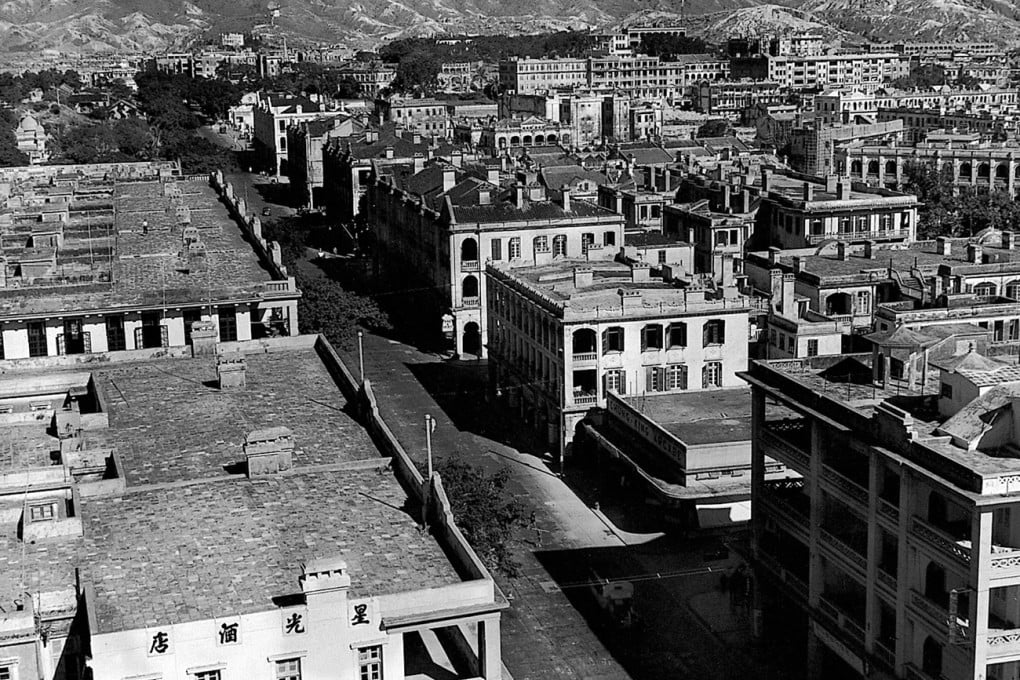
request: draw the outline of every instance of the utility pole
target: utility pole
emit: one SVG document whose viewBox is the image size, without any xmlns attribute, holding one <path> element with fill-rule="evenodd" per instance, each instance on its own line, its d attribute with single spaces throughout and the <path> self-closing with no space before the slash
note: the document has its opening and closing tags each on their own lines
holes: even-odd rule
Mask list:
<svg viewBox="0 0 1020 680">
<path fill-rule="evenodd" d="M 361 383 L 364 384 L 365 380 L 364 360 L 363 343 L 363 333 L 360 329 L 357 333 L 358 341 L 359 370 Z"/>
<path fill-rule="evenodd" d="M 435 428 L 435 420 L 428 414 L 424 415 L 425 424 L 427 459 L 427 474 L 426 483 L 430 483 L 433 473 L 432 440 L 431 434 Z"/>
</svg>

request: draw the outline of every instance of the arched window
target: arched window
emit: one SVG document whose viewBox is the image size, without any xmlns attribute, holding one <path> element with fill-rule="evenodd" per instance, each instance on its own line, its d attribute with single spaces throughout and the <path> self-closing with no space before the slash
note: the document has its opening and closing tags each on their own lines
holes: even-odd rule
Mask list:
<svg viewBox="0 0 1020 680">
<path fill-rule="evenodd" d="M 533 242 L 534 253 L 536 260 L 539 254 L 544 254 L 549 252 L 548 238 L 544 235 L 534 237 Z"/>
<path fill-rule="evenodd" d="M 520 137 L 515 135 L 510 137 L 510 145 L 513 146 L 519 146 L 520 144 Z"/>
<path fill-rule="evenodd" d="M 1007 283 L 1005 287 L 1005 296 L 1015 300 L 1020 300 L 1020 279 L 1014 280 Z"/>
<path fill-rule="evenodd" d="M 703 346 L 716 345 L 720 345 L 725 343 L 725 322 L 720 319 L 715 319 L 707 321 L 703 328 Z"/>
<path fill-rule="evenodd" d="M 924 641 L 922 651 L 922 669 L 929 677 L 938 678 L 942 676 L 943 660 L 942 661 L 943 652 L 942 645 L 934 640 L 931 636 L 927 636 Z"/>
<path fill-rule="evenodd" d="M 851 163 L 851 174 L 857 175 L 861 175 L 862 171 L 862 162 L 859 160 L 853 160 Z"/>
<path fill-rule="evenodd" d="M 552 247 L 553 249 L 553 257 L 565 257 L 567 254 L 567 236 L 561 234 L 553 237 Z"/>
<path fill-rule="evenodd" d="M 477 299 L 479 295 L 479 286 L 478 279 L 473 275 L 469 275 L 464 278 L 462 286 L 462 295 L 464 299 L 473 298 Z"/>
<path fill-rule="evenodd" d="M 525 135 L 523 136 L 522 145 L 525 146 L 531 146 L 532 144 L 532 137 L 529 135 Z"/>
<path fill-rule="evenodd" d="M 897 163 L 893 160 L 888 160 L 885 165 L 885 174 L 890 175 L 895 175 L 897 171 Z"/>
<path fill-rule="evenodd" d="M 877 175 L 879 171 L 879 163 L 877 160 L 873 160 L 868 163 L 868 175 Z"/>
<path fill-rule="evenodd" d="M 984 296 L 992 296 L 996 295 L 997 287 L 994 283 L 985 282 L 980 284 L 975 285 L 973 291 L 975 295 Z"/>
<path fill-rule="evenodd" d="M 534 140 L 535 145 L 540 145 L 544 144 L 545 140 L 544 136 L 540 134 L 536 134 L 538 135 L 535 135 Z"/>
<path fill-rule="evenodd" d="M 925 589 L 924 593 L 926 598 L 943 605 L 948 602 L 948 595 L 946 590 L 945 577 L 945 570 L 937 562 L 929 562 L 926 568 L 925 575 Z"/>
<path fill-rule="evenodd" d="M 987 163 L 980 163 L 977 170 L 979 180 L 980 179 L 988 179 L 990 176 L 990 165 Z"/>
<path fill-rule="evenodd" d="M 573 331 L 572 340 L 573 354 L 576 360 L 579 357 L 586 358 L 589 354 L 593 359 L 596 352 L 596 346 L 597 336 L 595 330 L 588 328 L 584 328 Z"/>
<path fill-rule="evenodd" d="M 959 179 L 972 180 L 972 167 L 970 163 L 961 163 L 959 174 Z"/>
<path fill-rule="evenodd" d="M 508 250 L 509 258 L 512 260 L 521 258 L 521 241 L 520 237 L 513 237 L 509 239 Z"/>
<path fill-rule="evenodd" d="M 473 238 L 466 238 L 461 244 L 461 262 L 477 262 L 478 258 L 478 246 L 477 241 Z"/>
<path fill-rule="evenodd" d="M 995 177 L 998 179 L 1008 179 L 1009 172 L 1007 163 L 1000 163 L 996 166 Z"/>
</svg>

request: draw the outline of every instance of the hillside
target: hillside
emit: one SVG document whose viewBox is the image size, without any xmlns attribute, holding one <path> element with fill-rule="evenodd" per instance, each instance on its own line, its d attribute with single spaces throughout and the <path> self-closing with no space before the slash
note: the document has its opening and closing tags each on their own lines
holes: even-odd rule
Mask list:
<svg viewBox="0 0 1020 680">
<path fill-rule="evenodd" d="M 509 0 L 231 0 L 0 0 L 0 52 L 28 52 L 46 48 L 86 52 L 124 51 L 154 53 L 183 47 L 224 30 L 248 31 L 257 25 L 287 35 L 294 45 L 306 41 L 333 43 L 349 41 L 366 47 L 388 38 L 450 33 L 517 33 L 590 28 L 677 19 L 678 0 Z M 1020 0 L 773 0 L 774 5 L 756 0 L 685 0 L 685 21 L 693 32 L 717 41 L 735 33 L 787 33 L 808 29 L 835 38 L 857 36 L 878 40 L 990 40 L 1007 44 L 1020 36 Z M 270 18 L 270 8 L 279 8 L 279 17 Z"/>
</svg>

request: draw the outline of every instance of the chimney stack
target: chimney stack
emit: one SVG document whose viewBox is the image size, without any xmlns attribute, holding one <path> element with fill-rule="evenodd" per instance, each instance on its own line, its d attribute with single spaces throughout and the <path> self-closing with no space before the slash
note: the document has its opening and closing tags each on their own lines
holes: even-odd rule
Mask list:
<svg viewBox="0 0 1020 680">
<path fill-rule="evenodd" d="M 793 264 L 793 270 L 795 274 L 801 274 L 804 270 L 804 264 L 802 256 L 793 256 L 792 260 Z"/>
<path fill-rule="evenodd" d="M 792 274 L 784 274 L 782 277 L 782 313 L 787 317 L 792 319 L 797 317 L 795 299 L 795 291 L 796 277 Z"/>
<path fill-rule="evenodd" d="M 452 190 L 456 184 L 456 170 L 451 168 L 444 168 L 443 173 L 443 193 L 446 193 Z"/>
<path fill-rule="evenodd" d="M 499 186 L 500 180 L 500 171 L 498 168 L 491 167 L 487 168 L 486 180 L 490 183 L 496 186 Z"/>
<path fill-rule="evenodd" d="M 967 247 L 968 260 L 970 263 L 979 264 L 983 263 L 983 248 L 981 244 L 975 243 L 970 243 Z"/>
<path fill-rule="evenodd" d="M 936 251 L 940 256 L 949 257 L 951 253 L 952 242 L 946 237 L 940 236 L 936 238 Z"/>
<path fill-rule="evenodd" d="M 1001 237 L 1002 239 L 1001 246 L 1003 249 L 1012 250 L 1015 248 L 1015 236 L 1013 232 L 1003 231 Z"/>
<path fill-rule="evenodd" d="M 872 240 L 866 240 L 864 244 L 864 257 L 868 259 L 874 259 L 875 255 L 875 248 L 874 250 L 875 242 Z"/>
<path fill-rule="evenodd" d="M 569 187 L 567 185 L 563 185 L 561 189 L 562 203 L 562 208 L 564 212 L 571 212 L 571 195 Z"/>
<path fill-rule="evenodd" d="M 645 283 L 650 281 L 650 266 L 646 263 L 638 262 L 631 265 L 631 281 L 634 283 Z"/>
<path fill-rule="evenodd" d="M 242 389 L 246 387 L 246 363 L 244 355 L 238 352 L 233 353 L 226 353 L 219 356 L 217 360 L 217 374 L 220 390 L 234 389 Z"/>
<path fill-rule="evenodd" d="M 389 146 L 385 147 L 385 158 L 388 159 L 393 159 L 394 157 L 394 149 L 392 146 Z"/>
<path fill-rule="evenodd" d="M 413 157 L 413 173 L 416 174 L 420 172 L 424 169 L 424 156 L 420 153 L 416 152 Z"/>
<path fill-rule="evenodd" d="M 772 245 L 768 250 L 768 260 L 771 265 L 778 264 L 780 257 L 781 253 L 781 249 Z"/>
<path fill-rule="evenodd" d="M 513 185 L 513 194 L 514 204 L 517 209 L 523 210 L 525 206 L 525 188 L 519 181 Z"/>
<path fill-rule="evenodd" d="M 719 208 L 721 212 L 726 212 L 730 208 L 731 192 L 731 188 L 729 184 L 723 184 L 721 199 Z"/>
<path fill-rule="evenodd" d="M 294 439 L 292 431 L 286 427 L 279 426 L 255 430 L 248 433 L 245 438 L 243 449 L 247 465 L 247 473 L 249 478 L 264 476 L 291 469 L 293 462 Z"/>
<path fill-rule="evenodd" d="M 763 169 L 761 173 L 761 190 L 763 193 L 769 191 L 771 182 L 772 171 L 768 169 Z"/>
<path fill-rule="evenodd" d="M 742 213 L 749 213 L 751 209 L 751 202 L 750 193 L 748 189 L 743 189 L 741 193 L 741 203 L 740 205 Z"/>
<path fill-rule="evenodd" d="M 837 253 L 837 259 L 841 261 L 849 261 L 849 253 L 847 244 L 841 241 L 836 243 Z"/>
<path fill-rule="evenodd" d="M 451 161 L 454 166 L 458 168 L 462 166 L 463 155 L 459 150 L 451 153 Z"/>
<path fill-rule="evenodd" d="M 590 287 L 593 283 L 593 269 L 590 267 L 575 267 L 573 270 L 573 279 L 575 288 L 581 288 Z"/>
<path fill-rule="evenodd" d="M 837 200 L 849 200 L 851 189 L 851 182 L 848 178 L 837 183 Z"/>
<path fill-rule="evenodd" d="M 838 176 L 830 174 L 825 177 L 826 184 L 825 185 L 825 192 L 832 194 L 836 194 L 837 190 Z"/>
<path fill-rule="evenodd" d="M 803 200 L 806 202 L 812 202 L 814 199 L 814 185 L 810 182 L 804 182 L 803 187 Z"/>
</svg>

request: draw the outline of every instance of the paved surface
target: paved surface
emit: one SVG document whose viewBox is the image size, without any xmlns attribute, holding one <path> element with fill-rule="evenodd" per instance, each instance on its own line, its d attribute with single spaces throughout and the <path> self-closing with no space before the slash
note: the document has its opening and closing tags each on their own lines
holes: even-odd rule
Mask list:
<svg viewBox="0 0 1020 680">
<path fill-rule="evenodd" d="M 735 558 L 712 560 L 708 554 L 720 551 L 719 537 L 692 539 L 669 533 L 656 509 L 620 503 L 609 490 L 601 491 L 597 472 L 567 466 L 565 480 L 555 475 L 555 461 L 513 435 L 520 435 L 506 416 L 484 418 L 491 410 L 480 387 L 484 373 L 466 362 L 448 362 L 395 341 L 365 334 L 365 373 L 374 386 L 383 416 L 413 458 L 424 468 L 425 450 L 424 413 L 432 414 L 438 422 L 433 438 L 435 457 L 456 456 L 492 471 L 507 465 L 513 474 L 510 488 L 535 515 L 536 525 L 522 531 L 519 549 L 524 574 L 516 578 L 495 575 L 513 605 L 503 618 L 504 663 L 517 680 L 555 678 L 601 680 L 632 678 L 639 680 L 786 678 L 790 675 L 767 667 L 775 653 L 754 647 L 746 633 L 746 610 L 716 606 L 730 598 L 720 589 L 721 577 L 736 564 Z M 597 604 L 589 584 L 596 577 L 631 580 L 635 586 L 633 604 L 638 623 L 630 629 L 620 628 Z M 349 366 L 357 366 L 356 352 L 348 355 Z"/>
</svg>

